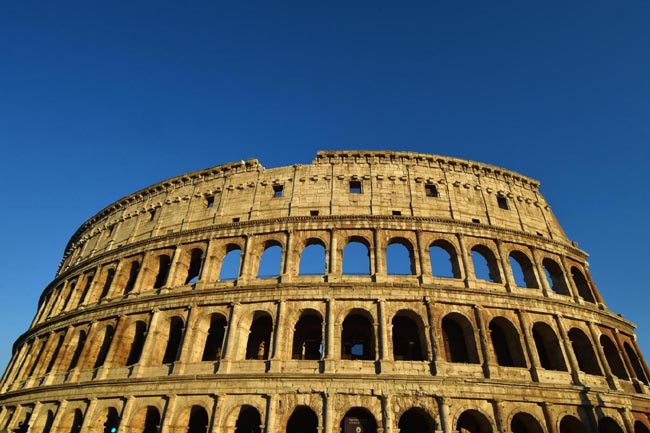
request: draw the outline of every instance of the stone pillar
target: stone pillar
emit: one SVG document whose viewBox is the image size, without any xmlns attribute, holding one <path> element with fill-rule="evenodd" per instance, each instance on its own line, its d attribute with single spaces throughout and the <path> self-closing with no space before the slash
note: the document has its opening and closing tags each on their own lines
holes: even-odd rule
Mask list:
<svg viewBox="0 0 650 433">
<path fill-rule="evenodd" d="M 57 427 L 59 426 L 59 424 L 67 406 L 68 402 L 67 400 L 63 399 L 58 402 L 58 404 L 56 412 L 55 412 L 52 424 L 52 428 L 51 432 L 55 433 L 61 429 Z M 65 433 L 70 433 L 68 432 L 62 432 Z"/>
<path fill-rule="evenodd" d="M 381 395 L 380 397 L 382 408 L 382 412 L 383 416 L 382 422 L 384 429 L 384 433 L 392 433 L 395 431 L 399 433 L 399 428 L 394 429 L 395 423 L 393 417 L 393 413 L 391 409 L 393 405 L 392 399 L 390 395 Z"/>
<path fill-rule="evenodd" d="M 273 339 L 272 344 L 272 351 L 270 359 L 271 360 L 272 370 L 278 371 L 279 371 L 280 364 L 282 358 L 279 347 L 279 340 L 284 338 L 284 332 L 287 325 L 284 321 L 283 314 L 285 301 L 281 300 L 276 302 L 276 318 L 273 325 L 272 335 Z"/>
<path fill-rule="evenodd" d="M 567 261 L 567 257 L 565 255 L 561 255 L 560 261 L 564 275 L 565 281 L 571 295 L 576 303 L 580 303 L 581 304 L 585 302 L 580 296 L 574 281 L 572 277 L 571 278 L 570 268 Z"/>
<path fill-rule="evenodd" d="M 428 252 L 426 246 L 422 244 L 422 230 L 416 230 L 416 244 L 415 248 L 417 249 L 418 253 L 418 261 L 420 269 L 420 278 L 422 283 L 427 277 L 432 277 L 432 270 L 430 260 L 424 258 L 427 257 L 428 259 Z"/>
<path fill-rule="evenodd" d="M 544 268 L 542 264 L 542 260 L 539 253 L 537 249 L 531 246 L 533 257 L 534 266 L 537 272 L 539 284 L 545 297 L 550 297 L 552 293 L 554 293 L 549 285 Z"/>
<path fill-rule="evenodd" d="M 184 251 L 183 246 L 177 245 L 174 250 L 173 257 L 172 257 L 167 279 L 163 287 L 164 288 L 174 287 L 180 285 L 184 283 L 183 275 L 179 275 L 179 264 L 182 258 Z"/>
<path fill-rule="evenodd" d="M 335 339 L 334 330 L 334 315 L 333 311 L 334 307 L 334 299 L 327 299 L 325 324 L 326 323 L 325 351 L 325 358 L 327 362 L 328 367 L 332 367 L 329 364 L 333 363 L 336 357 L 334 353 L 334 349 L 335 347 L 334 343 Z"/>
<path fill-rule="evenodd" d="M 158 433 L 169 433 L 171 429 L 172 425 L 171 424 L 174 420 L 172 416 L 174 412 L 177 400 L 177 395 L 173 394 L 166 397 L 166 404 L 163 411 L 161 415 L 161 421 L 159 431 Z"/>
<path fill-rule="evenodd" d="M 487 329 L 482 319 L 482 307 L 475 305 L 473 307 L 475 315 L 475 319 L 478 327 L 479 341 L 480 346 L 483 360 L 483 368 L 484 374 L 486 378 L 491 378 L 491 367 L 494 363 L 492 352 L 489 348 L 489 341 L 488 343 L 489 334 Z"/>
<path fill-rule="evenodd" d="M 384 278 L 387 274 L 385 250 L 385 244 L 380 246 L 378 242 L 379 237 L 377 228 L 372 230 L 373 235 L 372 244 L 369 249 L 370 259 L 370 275 L 374 277 L 377 282 L 378 275 L 380 279 Z M 382 251 L 379 251 L 381 247 Z"/>
<path fill-rule="evenodd" d="M 557 433 L 556 425 L 554 421 L 554 417 L 552 413 L 552 403 L 544 402 L 539 403 L 542 408 L 546 426 L 546 431 L 549 433 Z"/>
<path fill-rule="evenodd" d="M 517 310 L 517 314 L 520 322 L 520 326 L 531 366 L 530 365 L 531 379 L 534 381 L 539 382 L 539 369 L 541 368 L 539 358 L 538 360 L 538 355 L 534 341 L 531 341 L 532 332 L 526 311 Z"/>
<path fill-rule="evenodd" d="M 453 429 L 451 425 L 451 419 L 450 417 L 448 399 L 444 397 L 439 397 L 437 398 L 439 406 L 440 427 L 443 433 L 452 433 Z"/>
<path fill-rule="evenodd" d="M 290 282 L 294 275 L 294 271 L 296 268 L 294 264 L 295 257 L 299 256 L 298 254 L 294 254 L 293 248 L 294 240 L 293 231 L 289 230 L 286 234 L 286 241 L 285 246 L 282 257 L 281 264 L 280 282 Z"/>
<path fill-rule="evenodd" d="M 113 293 L 116 289 L 119 275 L 123 272 L 123 269 L 125 265 L 125 260 L 119 260 L 115 268 L 113 279 L 106 295 L 105 299 L 110 299 L 118 295 Z"/>
<path fill-rule="evenodd" d="M 238 319 L 238 313 L 239 303 L 232 303 L 230 306 L 230 313 L 227 325 L 226 327 L 222 350 L 222 356 L 220 362 L 220 366 L 223 366 L 224 372 L 229 372 L 230 363 L 234 355 L 233 351 L 235 347 L 236 340 L 236 336 L 234 333 Z"/>
<path fill-rule="evenodd" d="M 502 406 L 504 404 L 500 401 L 496 400 L 491 401 L 493 408 L 495 421 L 497 432 L 502 433 L 509 432 L 510 429 L 508 428 L 506 420 L 503 417 L 504 410 Z"/>
<path fill-rule="evenodd" d="M 240 262 L 240 266 L 238 278 L 237 285 L 245 285 L 250 279 L 254 279 L 254 275 L 249 275 L 250 273 L 249 269 L 251 265 L 252 258 L 250 253 L 252 241 L 250 235 L 245 237 L 244 247 L 241 253 Z"/>
<path fill-rule="evenodd" d="M 461 263 L 463 270 L 465 288 L 470 288 L 470 274 L 473 281 L 474 272 L 473 271 L 473 266 L 464 242 L 464 236 L 461 234 L 456 234 L 460 250 L 459 253 L 461 259 Z"/>
<path fill-rule="evenodd" d="M 265 422 L 266 426 L 261 427 L 261 431 L 267 433 L 276 433 L 278 430 L 276 424 L 277 424 L 278 400 L 278 394 L 272 394 L 267 396 L 267 406 Z"/>
<path fill-rule="evenodd" d="M 509 265 L 505 251 L 505 250 L 501 241 L 497 239 L 496 242 L 498 252 L 501 264 L 503 270 L 504 280 L 505 287 L 507 292 L 512 292 L 512 288 L 517 286 L 513 276 L 511 268 Z"/>
<path fill-rule="evenodd" d="M 385 316 L 384 307 L 384 300 L 380 299 L 376 299 L 377 309 L 377 313 L 378 317 L 377 322 L 377 327 L 379 347 L 379 360 L 392 360 L 392 354 L 388 351 L 389 345 L 388 347 L 387 329 L 389 325 Z"/>
<path fill-rule="evenodd" d="M 143 366 L 149 365 L 151 353 L 158 333 L 159 333 L 159 328 L 160 312 L 158 309 L 154 309 L 150 312 L 151 316 L 147 328 L 146 335 L 139 362 L 133 367 L 133 376 L 138 377 Z"/>
<path fill-rule="evenodd" d="M 218 243 L 216 239 L 209 239 L 206 249 L 203 266 L 201 271 L 199 280 L 202 284 L 202 285 L 209 281 L 217 281 L 219 276 L 217 273 L 221 266 L 221 259 L 217 255 L 217 251 Z"/>
<path fill-rule="evenodd" d="M 185 371 L 186 365 L 191 356 L 191 347 L 189 347 L 193 341 L 193 329 L 195 325 L 196 317 L 198 317 L 197 308 L 195 304 L 191 304 L 186 309 L 186 316 L 184 322 L 184 329 L 182 335 L 178 354 L 172 370 L 174 374 L 181 374 Z"/>
<path fill-rule="evenodd" d="M 334 395 L 330 393 L 323 393 L 324 403 L 324 433 L 336 433 L 334 427 L 334 419 L 335 415 L 334 410 Z"/>
<path fill-rule="evenodd" d="M 134 396 L 130 395 L 126 397 L 126 401 L 121 412 L 120 417 L 120 423 L 118 428 L 117 433 L 128 433 L 130 430 L 129 426 L 127 426 L 127 420 L 131 420 L 133 406 L 135 402 Z"/>
<path fill-rule="evenodd" d="M 95 413 L 96 407 L 98 402 L 96 398 L 92 398 L 87 406 L 86 410 L 83 417 L 82 425 L 80 429 L 81 432 L 87 432 L 91 431 L 90 424 L 95 418 Z"/>
<path fill-rule="evenodd" d="M 437 330 L 434 324 L 436 323 L 435 319 L 433 315 L 433 309 L 431 303 L 430 297 L 425 297 L 425 304 L 427 313 L 428 327 L 428 336 L 430 340 L 430 347 L 429 360 L 433 363 L 434 369 L 434 374 L 437 374 L 438 369 L 437 366 L 437 361 L 440 355 L 439 349 L 437 345 Z"/>
<path fill-rule="evenodd" d="M 588 326 L 596 351 L 597 357 L 599 361 L 603 368 L 607 382 L 611 389 L 615 390 L 619 389 L 616 379 L 612 372 L 602 346 L 600 343 L 598 336 L 598 332 L 595 325 L 591 322 L 587 322 Z"/>
<path fill-rule="evenodd" d="M 569 363 L 573 382 L 577 385 L 582 385 L 579 374 L 580 370 L 579 365 L 575 356 L 572 345 L 562 321 L 562 317 L 558 315 L 554 315 L 555 320 L 560 334 L 560 338 L 564 347 Z"/>
</svg>

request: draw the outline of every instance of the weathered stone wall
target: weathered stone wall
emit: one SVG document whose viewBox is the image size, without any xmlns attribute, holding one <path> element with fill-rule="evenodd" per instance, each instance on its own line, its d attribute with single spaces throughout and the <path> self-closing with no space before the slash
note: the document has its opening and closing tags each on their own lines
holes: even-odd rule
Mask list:
<svg viewBox="0 0 650 433">
<path fill-rule="evenodd" d="M 15 343 L 13 356 L 0 384 L 0 428 L 14 430 L 29 425 L 30 432 L 100 432 L 113 415 L 119 419 L 119 432 L 199 432 L 243 432 L 248 419 L 263 431 L 337 431 L 356 418 L 368 423 L 365 431 L 396 432 L 440 431 L 562 433 L 585 431 L 647 432 L 650 425 L 649 372 L 636 343 L 633 324 L 608 310 L 589 274 L 585 253 L 568 240 L 540 193 L 537 182 L 498 167 L 440 156 L 396 152 L 319 152 L 314 163 L 266 170 L 255 160 L 219 166 L 170 179 L 121 199 L 84 223 L 69 243 L 59 272 L 43 293 L 32 326 Z M 345 270 L 347 246 L 365 247 L 369 272 L 355 276 Z M 301 258 L 307 247 L 321 248 L 322 273 L 301 274 Z M 410 263 L 410 273 L 393 274 L 387 248 L 397 247 Z M 272 248 L 281 250 L 275 276 L 258 275 L 260 264 Z"/>
</svg>

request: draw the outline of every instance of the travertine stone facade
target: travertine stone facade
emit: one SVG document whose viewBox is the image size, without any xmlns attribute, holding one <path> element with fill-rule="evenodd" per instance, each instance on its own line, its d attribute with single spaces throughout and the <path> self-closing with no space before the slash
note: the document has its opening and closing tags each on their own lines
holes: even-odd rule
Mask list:
<svg viewBox="0 0 650 433">
<path fill-rule="evenodd" d="M 323 151 L 312 164 L 265 169 L 255 159 L 218 166 L 169 179 L 118 200 L 84 223 L 69 241 L 58 274 L 43 293 L 32 326 L 15 343 L 13 356 L 0 384 L 0 428 L 15 431 L 71 433 L 111 431 L 140 433 L 361 432 L 409 433 L 438 432 L 505 433 L 650 432 L 650 374 L 636 343 L 634 325 L 608 310 L 590 277 L 586 255 L 565 235 L 533 179 L 494 166 L 441 156 L 403 152 Z"/>
</svg>

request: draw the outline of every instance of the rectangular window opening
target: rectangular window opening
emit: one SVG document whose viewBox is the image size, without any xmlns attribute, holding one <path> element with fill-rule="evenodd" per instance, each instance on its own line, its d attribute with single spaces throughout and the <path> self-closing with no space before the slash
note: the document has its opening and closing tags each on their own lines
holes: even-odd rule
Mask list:
<svg viewBox="0 0 650 433">
<path fill-rule="evenodd" d="M 235 217 L 231 220 L 234 222 L 239 222 L 240 220 L 240 218 L 239 217 Z"/>
<path fill-rule="evenodd" d="M 206 198 L 206 207 L 208 208 L 212 208 L 214 205 L 214 196 L 209 196 L 207 197 Z"/>
<path fill-rule="evenodd" d="M 392 213 L 393 216 L 400 216 L 402 215 L 401 211 L 397 210 L 393 210 Z"/>
<path fill-rule="evenodd" d="M 503 196 L 497 196 L 497 200 L 499 208 L 506 210 L 509 210 L 509 207 L 507 198 Z"/>
<path fill-rule="evenodd" d="M 317 216 L 319 215 L 319 211 L 317 210 L 311 210 L 310 212 L 310 216 Z"/>
<path fill-rule="evenodd" d="M 480 219 L 474 219 L 476 218 L 472 219 L 472 222 L 475 223 L 480 223 Z"/>
<path fill-rule="evenodd" d="M 156 209 L 154 209 L 149 211 L 149 221 L 153 221 L 155 217 L 156 213 Z"/>
<path fill-rule="evenodd" d="M 283 185 L 273 185 L 273 197 L 275 198 L 279 198 L 283 196 Z"/>
<path fill-rule="evenodd" d="M 349 192 L 353 194 L 361 194 L 362 192 L 362 186 L 361 181 L 351 180 L 349 183 Z"/>
<path fill-rule="evenodd" d="M 436 186 L 432 184 L 426 184 L 425 187 L 425 195 L 428 197 L 439 197 L 439 194 Z"/>
</svg>

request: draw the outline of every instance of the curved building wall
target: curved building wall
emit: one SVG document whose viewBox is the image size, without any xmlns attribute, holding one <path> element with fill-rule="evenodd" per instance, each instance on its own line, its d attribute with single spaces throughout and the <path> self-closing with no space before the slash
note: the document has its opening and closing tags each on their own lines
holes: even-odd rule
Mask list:
<svg viewBox="0 0 650 433">
<path fill-rule="evenodd" d="M 122 432 L 346 432 L 453 432 L 647 432 L 650 427 L 649 372 L 635 340 L 634 325 L 609 311 L 590 277 L 585 253 L 566 237 L 534 180 L 494 166 L 440 156 L 400 152 L 320 151 L 313 164 L 264 169 L 255 159 L 219 166 L 169 179 L 121 199 L 85 222 L 69 241 L 57 276 L 44 291 L 32 326 L 16 342 L 12 358 L 0 384 L 0 429 L 41 432 L 117 431 Z"/>
</svg>

